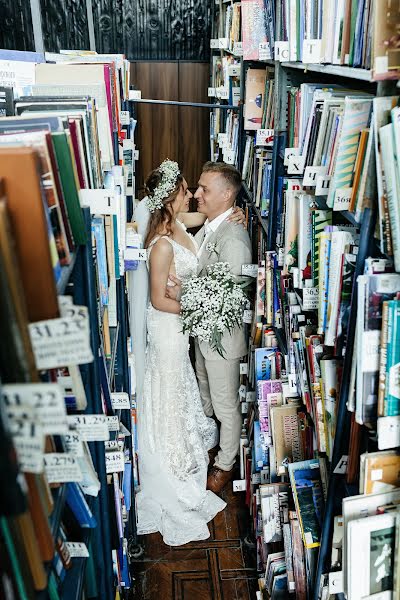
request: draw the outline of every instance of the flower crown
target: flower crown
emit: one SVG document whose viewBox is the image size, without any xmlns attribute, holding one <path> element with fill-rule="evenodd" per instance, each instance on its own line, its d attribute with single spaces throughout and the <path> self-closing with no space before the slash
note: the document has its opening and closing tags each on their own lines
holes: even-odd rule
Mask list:
<svg viewBox="0 0 400 600">
<path fill-rule="evenodd" d="M 168 197 L 175 187 L 177 179 L 180 174 L 179 165 L 175 162 L 168 159 L 163 161 L 158 169 L 162 175 L 161 182 L 156 187 L 151 196 L 147 196 L 147 206 L 150 212 L 152 213 L 163 207 L 163 201 Z"/>
</svg>

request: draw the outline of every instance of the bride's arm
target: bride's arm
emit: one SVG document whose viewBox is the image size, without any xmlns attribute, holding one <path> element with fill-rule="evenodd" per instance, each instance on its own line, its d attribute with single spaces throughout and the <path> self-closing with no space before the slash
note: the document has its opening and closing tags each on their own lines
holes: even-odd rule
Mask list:
<svg viewBox="0 0 400 600">
<path fill-rule="evenodd" d="M 181 310 L 180 303 L 173 299 L 166 297 L 166 293 L 168 277 L 173 257 L 173 250 L 171 244 L 165 239 L 161 239 L 153 246 L 150 256 L 150 296 L 153 307 L 161 311 L 175 314 L 179 314 Z"/>
<path fill-rule="evenodd" d="M 206 215 L 196 212 L 187 212 L 183 213 L 179 213 L 178 216 L 179 221 L 183 223 L 187 228 L 194 228 L 199 227 L 203 225 L 206 219 Z"/>
</svg>

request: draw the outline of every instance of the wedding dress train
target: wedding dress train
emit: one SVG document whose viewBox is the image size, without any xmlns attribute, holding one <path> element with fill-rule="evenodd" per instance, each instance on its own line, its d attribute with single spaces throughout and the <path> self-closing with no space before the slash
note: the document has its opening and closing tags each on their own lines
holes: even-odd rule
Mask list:
<svg viewBox="0 0 400 600">
<path fill-rule="evenodd" d="M 225 502 L 206 488 L 207 479 L 208 451 L 218 443 L 216 422 L 205 416 L 195 375 L 189 357 L 189 336 L 182 333 L 182 324 L 179 315 L 158 311 L 150 304 L 147 313 L 148 343 L 147 347 L 142 405 L 138 407 L 138 437 L 140 490 L 137 495 L 138 534 L 160 532 L 166 544 L 173 546 L 182 545 L 194 540 L 203 540 L 209 537 L 208 522 L 226 506 Z M 172 245 L 177 277 L 182 280 L 197 274 L 197 257 L 190 250 L 168 237 L 164 236 Z"/>
</svg>

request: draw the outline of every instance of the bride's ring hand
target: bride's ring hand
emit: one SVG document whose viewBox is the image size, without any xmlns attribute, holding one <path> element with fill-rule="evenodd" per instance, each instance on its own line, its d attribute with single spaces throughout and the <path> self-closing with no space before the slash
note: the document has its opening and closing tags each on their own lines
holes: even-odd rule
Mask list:
<svg viewBox="0 0 400 600">
<path fill-rule="evenodd" d="M 232 213 L 227 219 L 228 222 L 231 222 L 235 224 L 242 224 L 245 228 L 245 223 L 246 217 L 245 219 L 245 214 L 242 208 L 238 207 L 234 207 L 232 211 Z"/>
<path fill-rule="evenodd" d="M 167 283 L 166 292 L 166 297 L 175 300 L 179 302 L 181 297 L 182 291 L 181 282 L 178 278 L 171 274 L 169 274 Z"/>
</svg>

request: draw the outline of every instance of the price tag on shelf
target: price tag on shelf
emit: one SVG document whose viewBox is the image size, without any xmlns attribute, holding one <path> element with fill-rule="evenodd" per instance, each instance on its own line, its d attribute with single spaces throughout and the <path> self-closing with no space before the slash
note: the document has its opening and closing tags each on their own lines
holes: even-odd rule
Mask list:
<svg viewBox="0 0 400 600">
<path fill-rule="evenodd" d="M 272 129 L 258 129 L 256 135 L 256 146 L 271 146 L 273 145 L 274 135 L 274 130 Z"/>
<path fill-rule="evenodd" d="M 208 97 L 215 97 L 216 95 L 216 89 L 213 87 L 209 87 L 208 90 Z"/>
<path fill-rule="evenodd" d="M 82 481 L 83 477 L 80 467 L 75 457 L 67 453 L 51 453 L 44 455 L 44 466 L 47 479 L 49 483 L 60 483 L 77 482 Z"/>
<path fill-rule="evenodd" d="M 142 92 L 139 90 L 129 90 L 129 97 L 128 95 L 129 100 L 140 100 L 142 97 Z"/>
<path fill-rule="evenodd" d="M 10 384 L 2 386 L 2 395 L 6 407 L 19 406 L 26 406 L 34 409 L 35 420 L 39 420 L 42 425 L 44 435 L 65 434 L 68 430 L 64 397 L 58 384 L 56 383 L 34 383 L 32 384 Z"/>
<path fill-rule="evenodd" d="M 105 456 L 106 468 L 106 472 L 107 474 L 119 472 L 123 472 L 125 466 L 124 457 L 124 453 L 120 451 L 112 451 L 110 452 L 106 452 Z"/>
<path fill-rule="evenodd" d="M 332 176 L 325 175 L 323 176 L 318 176 L 316 182 L 316 186 L 315 195 L 318 196 L 324 196 L 328 195 L 330 185 L 331 177 Z"/>
<path fill-rule="evenodd" d="M 86 364 L 93 361 L 93 356 L 90 345 L 88 320 L 65 318 L 57 318 L 29 324 L 29 329 L 31 341 L 35 357 L 37 370 L 42 370 L 62 367 L 66 365 L 73 365 Z"/>
<path fill-rule="evenodd" d="M 35 421 L 32 409 L 21 407 L 9 407 L 6 410 L 10 431 L 20 467 L 23 472 L 39 474 L 43 472 L 43 458 L 45 446 L 45 437 L 41 424 Z"/>
<path fill-rule="evenodd" d="M 289 42 L 287 41 L 276 41 L 275 44 L 275 60 L 282 62 L 286 62 L 289 61 L 290 54 L 289 53 Z"/>
<path fill-rule="evenodd" d="M 348 210 L 350 206 L 351 196 L 352 192 L 352 188 L 340 188 L 335 191 L 333 210 L 336 211 Z"/>
<path fill-rule="evenodd" d="M 210 48 L 213 49 L 219 49 L 219 39 L 210 39 Z"/>
<path fill-rule="evenodd" d="M 256 264 L 243 264 L 242 267 L 242 276 L 246 276 L 250 277 L 257 278 L 258 274 L 258 265 Z"/>
<path fill-rule="evenodd" d="M 129 111 L 120 111 L 120 124 L 123 126 L 129 126 L 130 124 L 130 115 Z"/>
<path fill-rule="evenodd" d="M 259 56 L 259 60 L 262 61 L 270 60 L 272 58 L 271 55 L 271 51 L 269 41 L 265 42 L 259 43 L 259 47 L 258 52 Z"/>
<path fill-rule="evenodd" d="M 119 417 L 117 416 L 108 416 L 107 419 L 108 430 L 111 432 L 112 431 L 119 431 Z"/>
<path fill-rule="evenodd" d="M 235 56 L 239 57 L 243 56 L 243 43 L 238 41 L 239 42 L 234 42 L 233 53 Z"/>
<path fill-rule="evenodd" d="M 313 287 L 311 288 L 303 288 L 303 310 L 313 310 L 318 309 L 319 290 L 318 287 Z"/>
<path fill-rule="evenodd" d="M 218 43 L 219 41 L 219 49 L 228 49 L 229 47 L 229 38 L 219 38 Z"/>
<path fill-rule="evenodd" d="M 65 433 L 64 438 L 65 446 L 68 453 L 76 457 L 80 457 L 84 455 L 83 444 L 81 437 L 77 432 L 70 432 L 66 434 Z"/>
<path fill-rule="evenodd" d="M 87 441 L 109 441 L 109 433 L 107 419 L 106 415 L 71 415 L 67 417 L 68 422 L 72 428 L 76 429 L 80 435 L 82 440 Z"/>
<path fill-rule="evenodd" d="M 123 409 L 130 409 L 131 407 L 130 399 L 128 393 L 124 392 L 114 392 L 112 393 L 111 394 L 111 403 L 112 407 L 114 410 Z"/>
<path fill-rule="evenodd" d="M 89 553 L 86 544 L 81 542 L 66 542 L 66 546 L 68 550 L 71 557 L 72 558 L 87 558 L 89 557 Z"/>
</svg>

